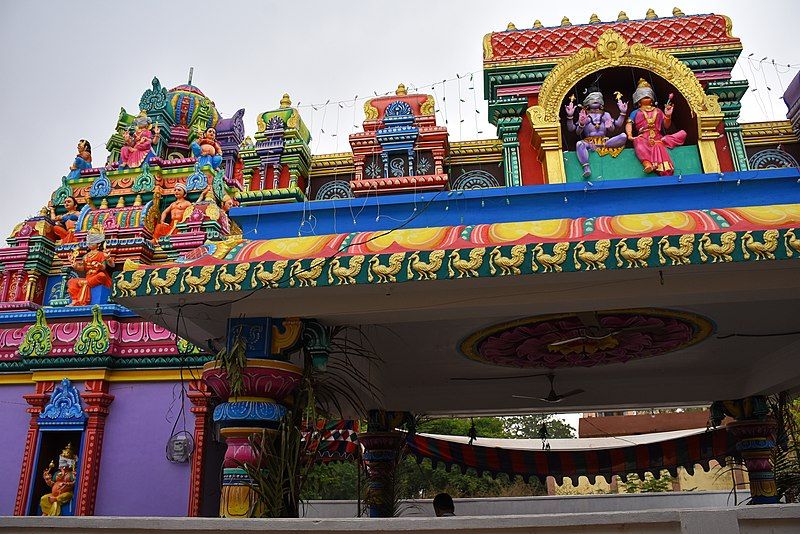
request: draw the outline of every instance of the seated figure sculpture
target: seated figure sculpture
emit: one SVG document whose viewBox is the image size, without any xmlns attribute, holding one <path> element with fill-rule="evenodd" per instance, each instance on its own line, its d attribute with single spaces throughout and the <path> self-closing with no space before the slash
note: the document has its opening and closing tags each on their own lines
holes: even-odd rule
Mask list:
<svg viewBox="0 0 800 534">
<path fill-rule="evenodd" d="M 96 226 L 91 228 L 87 234 L 86 241 L 88 250 L 81 260 L 73 259 L 72 267 L 78 273 L 83 273 L 83 277 L 71 278 L 67 283 L 67 289 L 71 299 L 70 306 L 81 306 L 91 304 L 91 289 L 101 285 L 110 288 L 112 280 L 108 272 L 114 265 L 114 261 L 111 255 L 99 249 L 105 239 L 104 233 L 101 227 Z"/>
<path fill-rule="evenodd" d="M 576 107 L 573 101 L 575 97 L 571 96 L 571 101 L 564 107 L 567 115 L 566 125 L 569 132 L 577 132 L 579 139 L 576 145 L 576 155 L 583 168 L 583 177 L 587 178 L 592 175 L 589 161 L 589 151 L 595 151 L 600 157 L 610 153 L 615 158 L 625 146 L 627 139 L 624 132 L 609 138 L 608 135 L 622 128 L 627 110 L 627 103 L 623 102 L 618 98 L 617 103 L 620 114 L 615 121 L 609 113 L 604 110 L 604 100 L 602 94 L 597 87 L 592 87 L 587 90 L 587 95 L 584 99 L 578 118 L 577 126 L 573 118 Z"/>
<path fill-rule="evenodd" d="M 77 208 L 78 204 L 76 198 L 72 196 L 68 196 L 64 201 L 64 207 L 67 212 L 60 217 L 57 217 L 52 201 L 48 202 L 48 208 L 50 217 L 55 223 L 53 228 L 54 232 L 60 239 L 61 244 L 75 243 L 74 231 L 80 214 Z"/>
<path fill-rule="evenodd" d="M 210 166 L 214 169 L 219 168 L 222 162 L 222 147 L 216 139 L 216 130 L 213 128 L 207 128 L 204 133 L 198 126 L 198 132 L 197 139 L 191 143 L 191 150 L 197 161 L 201 167 Z"/>
<path fill-rule="evenodd" d="M 659 175 L 674 175 L 674 164 L 666 148 L 673 148 L 684 144 L 687 134 L 683 129 L 671 134 L 663 134 L 671 125 L 671 119 L 674 107 L 671 102 L 672 94 L 670 94 L 663 111 L 654 106 L 655 94 L 650 84 L 641 78 L 631 100 L 638 107 L 631 114 L 626 125 L 626 132 L 628 139 L 632 140 L 635 152 L 642 164 L 645 174 L 655 172 Z M 638 135 L 633 135 L 634 127 Z"/>
<path fill-rule="evenodd" d="M 43 516 L 58 516 L 62 515 L 62 506 L 68 503 L 72 500 L 76 479 L 75 471 L 77 458 L 75 453 L 70 442 L 62 451 L 59 457 L 58 470 L 54 477 L 53 470 L 55 467 L 54 462 L 51 461 L 48 467 L 44 470 L 43 477 L 47 485 L 51 488 L 51 492 L 42 496 L 40 500 L 40 505 Z"/>
<path fill-rule="evenodd" d="M 121 169 L 137 168 L 150 159 L 154 154 L 152 151 L 152 145 L 158 143 L 160 136 L 160 129 L 157 122 L 154 126 L 151 120 L 143 110 L 134 121 L 135 130 L 133 136 L 126 130 L 123 135 L 125 144 L 121 149 L 119 167 Z"/>
<path fill-rule="evenodd" d="M 81 139 L 78 143 L 77 148 L 78 152 L 73 162 L 70 167 L 70 171 L 66 178 L 70 179 L 79 178 L 81 170 L 91 168 L 92 158 L 91 145 L 87 140 Z"/>
<path fill-rule="evenodd" d="M 177 229 L 177 223 L 182 222 L 187 210 L 192 207 L 192 203 L 186 198 L 187 192 L 186 186 L 181 183 L 177 183 L 174 188 L 176 200 L 169 205 L 161 214 L 160 223 L 156 225 L 153 234 L 153 242 L 156 243 L 161 237 L 173 235 Z M 171 223 L 166 223 L 168 217 Z"/>
</svg>

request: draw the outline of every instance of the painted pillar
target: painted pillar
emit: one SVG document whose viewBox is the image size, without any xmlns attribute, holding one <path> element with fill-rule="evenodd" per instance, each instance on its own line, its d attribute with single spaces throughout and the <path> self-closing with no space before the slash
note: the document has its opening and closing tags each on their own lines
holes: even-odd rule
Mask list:
<svg viewBox="0 0 800 534">
<path fill-rule="evenodd" d="M 384 432 L 370 432 L 359 435 L 359 441 L 365 448 L 363 456 L 367 472 L 367 488 L 366 501 L 368 508 L 369 517 L 390 517 L 394 515 L 393 498 L 396 470 L 400 460 L 400 451 L 405 441 L 405 434 L 400 432 L 392 431 Z"/>
<path fill-rule="evenodd" d="M 523 119 L 519 116 L 499 117 L 497 123 L 498 133 L 503 143 L 503 156 L 505 179 L 506 186 L 518 186 L 522 185 L 520 169 L 519 146 L 518 133 Z"/>
<path fill-rule="evenodd" d="M 188 517 L 199 517 L 202 504 L 202 469 L 205 453 L 205 436 L 208 419 L 209 400 L 210 394 L 204 383 L 199 380 L 191 380 L 189 384 L 188 397 L 192 404 L 191 412 L 195 415 L 195 424 L 193 436 L 194 442 L 194 449 L 191 460 L 190 490 L 188 512 Z"/>
<path fill-rule="evenodd" d="M 26 411 L 31 415 L 23 457 L 20 480 L 13 513 L 18 516 L 27 515 L 28 501 L 28 495 L 30 491 L 34 467 L 36 448 L 39 436 L 38 418 L 48 401 L 55 385 L 53 381 L 37 382 L 35 393 L 22 396 L 29 405 Z"/>
<path fill-rule="evenodd" d="M 81 397 L 86 404 L 85 412 L 87 417 L 80 477 L 81 489 L 75 515 L 93 515 L 96 499 L 100 464 L 106 419 L 109 412 L 109 407 L 115 397 L 108 393 L 109 383 L 104 380 L 87 380 Z"/>
<path fill-rule="evenodd" d="M 751 499 L 751 504 L 773 504 L 778 502 L 777 490 L 771 455 L 772 450 L 775 446 L 775 432 L 777 425 L 776 421 L 770 417 L 762 420 L 738 421 L 728 424 L 726 428 L 736 440 L 736 447 L 742 456 L 744 463 L 748 470 Z"/>
<path fill-rule="evenodd" d="M 737 420 L 725 426 L 736 441 L 736 446 L 747 468 L 750 481 L 751 504 L 772 504 L 778 502 L 777 491 L 771 453 L 775 445 L 775 432 L 778 426 L 770 412 L 765 396 L 754 396 L 735 400 L 714 402 L 711 406 L 711 422 L 717 426 L 727 415 Z"/>
<path fill-rule="evenodd" d="M 283 360 L 283 351 L 292 347 L 300 338 L 302 323 L 298 320 L 263 318 L 229 319 L 228 332 L 228 353 L 235 349 L 236 343 L 244 343 L 245 365 L 239 376 L 230 376 L 220 361 L 208 362 L 203 369 L 203 380 L 215 395 L 223 401 L 213 411 L 213 421 L 228 446 L 224 458 L 220 516 L 233 518 L 254 517 L 259 515 L 253 482 L 244 465 L 257 466 L 261 461 L 252 445 L 253 440 L 267 439 L 271 437 L 288 411 L 283 401 L 298 388 L 302 374 L 301 369 Z"/>
</svg>

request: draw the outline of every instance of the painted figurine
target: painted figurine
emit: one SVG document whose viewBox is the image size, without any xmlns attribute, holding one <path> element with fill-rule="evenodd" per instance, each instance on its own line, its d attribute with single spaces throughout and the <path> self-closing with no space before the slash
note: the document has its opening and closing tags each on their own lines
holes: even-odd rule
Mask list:
<svg viewBox="0 0 800 534">
<path fill-rule="evenodd" d="M 198 126 L 198 134 L 197 138 L 191 145 L 191 149 L 194 155 L 201 167 L 208 165 L 215 169 L 219 168 L 222 162 L 222 150 L 221 146 L 216 139 L 216 130 L 213 128 L 207 128 L 204 133 Z"/>
<path fill-rule="evenodd" d="M 40 500 L 40 505 L 43 516 L 60 516 L 62 507 L 72 500 L 76 478 L 75 473 L 77 458 L 70 442 L 62 451 L 59 457 L 58 471 L 53 477 L 54 462 L 51 461 L 48 467 L 44 470 L 43 477 L 47 485 L 51 488 L 51 492 L 42 496 Z"/>
<path fill-rule="evenodd" d="M 684 144 L 687 134 L 683 129 L 671 134 L 663 134 L 664 130 L 669 129 L 674 106 L 671 101 L 672 95 L 670 94 L 663 111 L 654 106 L 655 98 L 654 90 L 646 80 L 640 79 L 636 90 L 633 95 L 633 103 L 638 106 L 631 114 L 626 125 L 626 132 L 628 139 L 632 140 L 635 152 L 642 164 L 645 173 L 655 172 L 659 175 L 674 175 L 674 164 L 666 148 L 673 148 Z M 634 127 L 638 135 L 633 136 Z"/>
<path fill-rule="evenodd" d="M 146 112 L 142 111 L 134 121 L 135 130 L 133 136 L 127 131 L 123 133 L 125 144 L 121 149 L 119 169 L 132 168 L 137 168 L 154 156 L 152 149 L 152 145 L 158 143 L 160 136 L 160 129 L 157 122 L 154 126 L 152 120 L 146 116 Z"/>
<path fill-rule="evenodd" d="M 176 200 L 169 205 L 161 214 L 160 223 L 156 225 L 153 235 L 153 242 L 156 243 L 161 237 L 173 235 L 176 231 L 177 227 L 177 223 L 182 222 L 188 209 L 192 208 L 192 203 L 186 198 L 187 194 L 186 186 L 181 183 L 177 183 L 174 188 Z M 169 224 L 166 222 L 168 217 L 170 220 Z"/>
<path fill-rule="evenodd" d="M 81 170 L 91 168 L 92 159 L 91 146 L 87 140 L 81 139 L 78 143 L 77 148 L 78 152 L 70 168 L 70 172 L 67 176 L 68 179 L 79 178 Z"/>
<path fill-rule="evenodd" d="M 110 254 L 99 249 L 106 238 L 101 227 L 93 227 L 87 234 L 86 242 L 89 249 L 81 261 L 74 257 L 72 265 L 74 270 L 79 273 L 83 273 L 83 277 L 71 278 L 67 283 L 67 289 L 71 299 L 70 306 L 81 306 L 90 304 L 92 288 L 102 285 L 110 288 L 112 280 L 108 272 L 114 265 L 114 261 Z"/>
<path fill-rule="evenodd" d="M 621 131 L 629 105 L 618 98 L 617 105 L 620 113 L 617 119 L 613 119 L 609 113 L 604 110 L 604 101 L 602 93 L 596 87 L 592 87 L 587 90 L 588 94 L 584 99 L 583 104 L 579 113 L 577 126 L 573 119 L 576 108 L 573 95 L 570 102 L 565 107 L 567 118 L 566 124 L 568 132 L 577 132 L 579 139 L 576 145 L 576 151 L 578 159 L 583 169 L 583 177 L 591 177 L 591 170 L 589 162 L 589 151 L 595 151 L 600 157 L 610 153 L 614 158 L 621 152 L 627 141 L 626 134 L 623 132 L 609 138 L 609 135 L 615 131 Z"/>
<path fill-rule="evenodd" d="M 64 201 L 63 205 L 66 211 L 61 217 L 57 217 L 52 201 L 48 201 L 48 208 L 50 217 L 55 223 L 53 230 L 60 239 L 61 244 L 75 243 L 75 238 L 74 233 L 80 213 L 77 208 L 78 204 L 76 198 L 72 196 L 68 196 Z"/>
</svg>

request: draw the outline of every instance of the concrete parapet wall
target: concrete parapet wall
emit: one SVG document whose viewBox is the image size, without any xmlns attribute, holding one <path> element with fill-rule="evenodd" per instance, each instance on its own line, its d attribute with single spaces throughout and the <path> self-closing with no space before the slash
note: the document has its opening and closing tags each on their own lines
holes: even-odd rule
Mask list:
<svg viewBox="0 0 800 534">
<path fill-rule="evenodd" d="M 60 534 L 83 534 L 95 532 L 106 534 L 183 534 L 189 532 L 223 532 L 232 534 L 258 532 L 266 534 L 289 532 L 349 532 L 353 531 L 376 532 L 414 532 L 418 534 L 440 534 L 451 532 L 466 534 L 489 532 L 501 534 L 542 534 L 556 531 L 560 534 L 634 532 L 648 534 L 786 534 L 800 532 L 800 505 L 764 505 L 733 508 L 646 510 L 623 512 L 560 514 L 514 515 L 487 517 L 473 517 L 463 516 L 444 518 L 416 517 L 384 519 L 257 519 L 241 520 L 198 518 L 120 518 L 96 517 L 0 517 L 0 528 L 10 534 L 31 534 L 57 529 Z"/>
<path fill-rule="evenodd" d="M 462 516 L 484 516 L 612 512 L 690 508 L 723 508 L 737 504 L 731 493 L 727 492 L 673 492 L 657 493 L 557 496 L 481 498 L 454 499 L 457 515 Z M 305 503 L 305 518 L 351 518 L 357 516 L 357 501 L 336 500 L 327 501 L 309 501 Z M 403 516 L 434 516 L 431 500 L 407 501 Z M 739 494 L 741 499 L 748 495 Z"/>
</svg>

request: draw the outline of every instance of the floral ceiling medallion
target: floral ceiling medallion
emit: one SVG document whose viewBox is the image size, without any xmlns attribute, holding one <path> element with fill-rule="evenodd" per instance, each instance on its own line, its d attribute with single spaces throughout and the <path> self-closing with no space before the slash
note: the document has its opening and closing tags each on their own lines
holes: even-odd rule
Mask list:
<svg viewBox="0 0 800 534">
<path fill-rule="evenodd" d="M 471 335 L 462 342 L 458 349 L 469 358 L 484 363 L 500 366 L 522 368 L 548 368 L 587 367 L 642 359 L 684 349 L 705 339 L 714 332 L 715 326 L 709 319 L 695 314 L 664 309 L 645 308 L 641 309 L 613 310 L 582 313 L 549 314 L 498 324 L 481 330 Z"/>
</svg>

